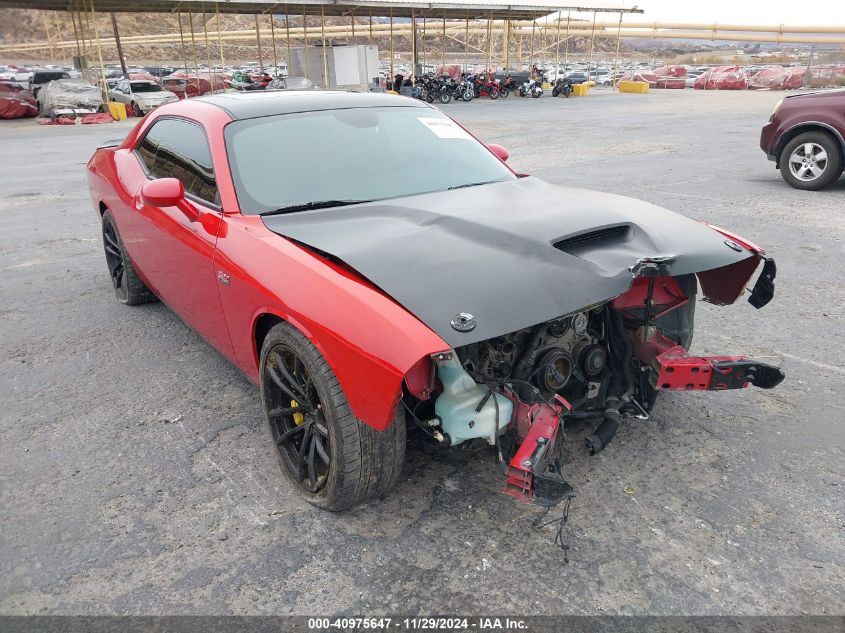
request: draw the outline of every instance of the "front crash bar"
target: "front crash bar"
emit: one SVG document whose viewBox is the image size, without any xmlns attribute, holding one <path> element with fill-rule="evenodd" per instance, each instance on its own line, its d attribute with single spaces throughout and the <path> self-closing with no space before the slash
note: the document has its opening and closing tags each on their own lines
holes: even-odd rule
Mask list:
<svg viewBox="0 0 845 633">
<path fill-rule="evenodd" d="M 526 430 L 522 443 L 509 464 L 506 482 L 506 493 L 524 502 L 530 502 L 549 507 L 557 505 L 573 488 L 550 468 L 550 464 L 560 428 L 563 409 L 569 410 L 569 403 L 559 397 L 560 404 L 536 403 L 529 405 L 519 402 L 516 411 L 517 416 L 522 418 L 520 426 Z"/>
<path fill-rule="evenodd" d="M 751 385 L 770 390 L 782 382 L 785 376 L 780 368 L 742 356 L 716 356 L 708 357 L 688 356 L 681 346 L 677 346 L 670 349 L 656 357 L 652 367 L 651 382 L 653 388 L 663 390 L 722 390 L 746 388 Z"/>
</svg>

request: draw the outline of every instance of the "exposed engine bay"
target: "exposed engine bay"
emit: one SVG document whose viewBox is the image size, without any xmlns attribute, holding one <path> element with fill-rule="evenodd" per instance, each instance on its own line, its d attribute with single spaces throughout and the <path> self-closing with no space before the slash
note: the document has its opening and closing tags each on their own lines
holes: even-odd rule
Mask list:
<svg viewBox="0 0 845 633">
<path fill-rule="evenodd" d="M 765 388 L 775 387 L 784 377 L 780 369 L 739 356 L 697 357 L 687 354 L 692 340 L 697 281 L 695 274 L 675 277 L 653 275 L 636 278 L 629 291 L 611 300 L 509 334 L 469 344 L 431 357 L 429 389 L 413 389 L 410 381 L 404 401 L 410 415 L 432 438 L 449 447 L 478 441 L 496 447 L 499 461 L 507 467 L 507 493 L 546 506 L 554 505 L 572 490 L 561 474 L 564 424 L 575 419 L 595 419 L 597 426 L 585 441 L 590 455 L 599 452 L 610 442 L 625 417 L 647 419 L 660 389 L 715 390 L 742 388 L 751 384 Z"/>
</svg>

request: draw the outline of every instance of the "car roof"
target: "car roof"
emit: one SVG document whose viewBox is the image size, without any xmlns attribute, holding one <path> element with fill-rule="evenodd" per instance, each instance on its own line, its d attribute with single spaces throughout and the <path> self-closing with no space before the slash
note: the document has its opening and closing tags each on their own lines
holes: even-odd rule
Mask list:
<svg viewBox="0 0 845 633">
<path fill-rule="evenodd" d="M 381 93 L 357 93 L 338 91 L 318 91 L 296 92 L 272 91 L 268 92 L 256 91 L 254 92 L 243 92 L 221 93 L 194 98 L 180 103 L 201 102 L 216 106 L 224 110 L 234 119 L 245 119 L 291 113 L 352 108 L 381 107 L 431 107 L 415 99 Z"/>
</svg>

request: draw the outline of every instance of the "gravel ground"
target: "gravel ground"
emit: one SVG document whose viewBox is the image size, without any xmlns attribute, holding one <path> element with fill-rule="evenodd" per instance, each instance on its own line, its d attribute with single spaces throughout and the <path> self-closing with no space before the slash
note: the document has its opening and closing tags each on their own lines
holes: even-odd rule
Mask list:
<svg viewBox="0 0 845 633">
<path fill-rule="evenodd" d="M 33 121 L 1 122 L 0 260 L 0 614 L 312 614 L 316 613 L 681 614 L 843 614 L 845 584 L 842 367 L 845 178 L 828 192 L 806 193 L 788 188 L 757 146 L 759 130 L 780 94 L 674 91 L 625 96 L 598 89 L 587 98 L 483 101 L 444 107 L 480 138 L 509 147 L 513 167 L 555 182 L 630 195 L 733 230 L 767 247 L 779 263 L 776 300 L 758 313 L 745 300 L 726 308 L 699 306 L 694 352 L 742 352 L 781 359 L 788 379 L 774 391 L 663 394 L 651 420 L 627 422 L 607 450 L 590 459 L 581 448 L 589 427 L 570 426 L 568 477 L 577 490 L 569 525 L 570 563 L 554 544 L 554 528 L 532 529 L 538 510 L 507 497 L 490 453 L 440 450 L 412 435 L 402 481 L 388 498 L 344 514 L 323 513 L 300 500 L 281 477 L 261 415 L 256 388 L 161 304 L 129 309 L 115 302 L 106 273 L 98 223 L 84 183 L 84 165 L 98 143 L 127 133 L 131 123 L 86 127 L 38 127 Z"/>
</svg>

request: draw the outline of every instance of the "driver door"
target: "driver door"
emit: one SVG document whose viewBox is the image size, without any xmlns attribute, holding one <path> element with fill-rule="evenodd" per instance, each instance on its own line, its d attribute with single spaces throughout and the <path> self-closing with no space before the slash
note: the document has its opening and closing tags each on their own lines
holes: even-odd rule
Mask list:
<svg viewBox="0 0 845 633">
<path fill-rule="evenodd" d="M 189 218 L 175 206 L 164 208 L 148 205 L 141 199 L 139 187 L 134 199 L 132 235 L 140 255 L 140 267 L 150 279 L 162 300 L 188 324 L 228 358 L 233 359 L 234 355 L 223 313 L 213 261 L 217 236 L 222 217 L 211 155 L 204 129 L 200 124 L 184 119 L 161 117 L 151 126 L 136 149 L 136 156 L 145 170 L 147 179 L 171 177 L 180 180 L 184 186 L 186 202 L 197 212 L 197 218 Z"/>
</svg>

